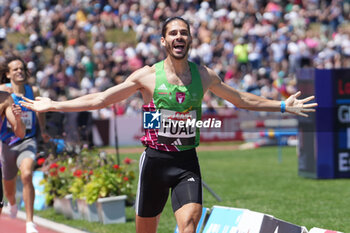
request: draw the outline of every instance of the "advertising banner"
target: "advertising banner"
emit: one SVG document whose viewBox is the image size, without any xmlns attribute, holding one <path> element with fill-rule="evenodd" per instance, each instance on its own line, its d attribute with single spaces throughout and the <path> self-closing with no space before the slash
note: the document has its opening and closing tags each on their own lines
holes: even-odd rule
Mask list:
<svg viewBox="0 0 350 233">
<path fill-rule="evenodd" d="M 334 87 L 335 99 L 335 106 L 334 110 L 335 120 L 335 140 L 336 142 L 334 146 L 335 148 L 335 168 L 337 177 L 348 178 L 350 177 L 350 70 L 334 70 L 334 79 L 335 83 Z"/>
<path fill-rule="evenodd" d="M 300 117 L 298 129 L 299 133 L 298 158 L 299 172 L 300 176 L 323 179 L 338 178 L 350 178 L 350 69 L 325 70 L 313 69 L 302 69 L 297 73 L 298 83 L 297 88 L 304 94 L 300 98 L 315 95 L 315 99 L 318 105 L 315 113 L 311 114 L 309 118 Z"/>
<path fill-rule="evenodd" d="M 266 214 L 248 210 L 248 209 L 233 208 L 220 206 L 214 206 L 203 231 L 203 233 L 269 233 L 274 232 L 277 227 L 277 222 L 274 217 Z"/>
</svg>

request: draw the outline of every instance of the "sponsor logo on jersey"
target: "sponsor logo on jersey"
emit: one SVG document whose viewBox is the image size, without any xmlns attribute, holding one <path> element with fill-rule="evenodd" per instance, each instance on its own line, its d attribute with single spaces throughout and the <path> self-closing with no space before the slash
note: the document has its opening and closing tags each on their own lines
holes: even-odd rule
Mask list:
<svg viewBox="0 0 350 233">
<path fill-rule="evenodd" d="M 158 87 L 158 90 L 168 90 L 165 84 L 164 83 L 162 84 Z"/>
<path fill-rule="evenodd" d="M 182 103 L 184 102 L 185 98 L 185 93 L 183 92 L 176 92 L 176 101 L 181 104 Z"/>
</svg>

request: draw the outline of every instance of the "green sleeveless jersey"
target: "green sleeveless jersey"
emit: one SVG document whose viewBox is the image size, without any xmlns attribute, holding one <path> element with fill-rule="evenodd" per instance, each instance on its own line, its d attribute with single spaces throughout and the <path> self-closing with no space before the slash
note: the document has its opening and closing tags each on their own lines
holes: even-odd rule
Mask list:
<svg viewBox="0 0 350 233">
<path fill-rule="evenodd" d="M 154 110 L 160 112 L 161 125 L 160 128 L 151 133 L 152 129 L 145 132 L 145 137 L 143 143 L 155 149 L 169 151 L 181 151 L 191 149 L 199 145 L 200 137 L 199 130 L 194 123 L 198 120 L 201 120 L 201 108 L 203 96 L 203 88 L 199 72 L 196 64 L 189 62 L 189 65 L 192 79 L 190 85 L 174 85 L 169 83 L 166 76 L 164 68 L 164 60 L 155 64 L 156 72 L 156 82 L 153 97 Z"/>
</svg>

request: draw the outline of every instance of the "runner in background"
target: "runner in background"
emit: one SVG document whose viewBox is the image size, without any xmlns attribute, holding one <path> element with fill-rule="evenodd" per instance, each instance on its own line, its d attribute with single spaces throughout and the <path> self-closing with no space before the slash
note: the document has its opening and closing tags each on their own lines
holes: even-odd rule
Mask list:
<svg viewBox="0 0 350 233">
<path fill-rule="evenodd" d="M 33 209 L 35 196 L 35 192 L 32 181 L 33 169 L 34 169 L 37 147 L 36 138 L 36 121 L 38 121 L 44 142 L 48 142 L 49 138 L 45 131 L 45 115 L 36 113 L 26 108 L 22 107 L 21 117 L 25 124 L 26 129 L 24 138 L 20 138 L 15 135 L 11 128 L 8 127 L 6 117 L 1 128 L 0 135 L 2 143 L 1 152 L 2 172 L 4 184 L 4 192 L 6 197 L 9 202 L 10 216 L 15 219 L 18 209 L 15 196 L 16 192 L 16 179 L 18 170 L 20 170 L 22 185 L 23 183 L 23 200 L 25 205 L 26 215 L 26 233 L 34 233 L 38 232 L 33 221 Z M 14 103 L 18 103 L 24 96 L 32 100 L 39 95 L 39 91 L 36 87 L 32 87 L 27 84 L 29 73 L 25 63 L 19 56 L 8 56 L 5 61 L 0 70 L 0 77 L 3 83 L 0 87 L 0 90 L 11 93 Z"/>
</svg>

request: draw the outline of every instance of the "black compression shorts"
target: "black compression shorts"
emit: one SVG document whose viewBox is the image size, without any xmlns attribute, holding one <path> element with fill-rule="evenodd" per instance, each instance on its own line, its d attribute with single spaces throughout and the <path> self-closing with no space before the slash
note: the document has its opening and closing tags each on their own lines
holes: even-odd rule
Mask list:
<svg viewBox="0 0 350 233">
<path fill-rule="evenodd" d="M 171 152 L 159 151 L 151 148 L 147 148 L 140 157 L 140 174 L 136 202 L 136 214 L 141 217 L 154 217 L 161 213 L 166 203 L 170 188 L 171 192 L 172 207 L 174 212 L 186 204 L 191 203 L 195 203 L 202 204 L 202 186 L 200 170 L 197 155 L 195 149 L 178 152 Z"/>
</svg>

